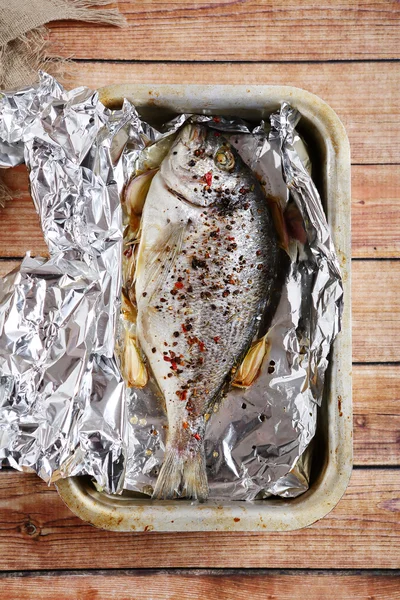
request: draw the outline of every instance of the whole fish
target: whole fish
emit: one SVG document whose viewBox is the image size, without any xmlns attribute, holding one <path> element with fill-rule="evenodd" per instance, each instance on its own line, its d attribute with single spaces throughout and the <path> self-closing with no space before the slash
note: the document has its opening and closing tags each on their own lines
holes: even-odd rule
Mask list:
<svg viewBox="0 0 400 600">
<path fill-rule="evenodd" d="M 165 400 L 169 426 L 165 458 L 153 494 L 154 498 L 171 498 L 177 495 L 203 500 L 208 496 L 208 489 L 203 442 L 206 422 L 247 351 L 258 329 L 260 317 L 270 300 L 278 268 L 278 242 L 268 207 L 258 181 L 233 148 L 219 132 L 197 124 L 188 124 L 182 129 L 153 179 L 145 202 L 141 225 L 141 237 L 137 255 L 135 291 L 138 311 L 137 324 L 139 341 Z"/>
</svg>

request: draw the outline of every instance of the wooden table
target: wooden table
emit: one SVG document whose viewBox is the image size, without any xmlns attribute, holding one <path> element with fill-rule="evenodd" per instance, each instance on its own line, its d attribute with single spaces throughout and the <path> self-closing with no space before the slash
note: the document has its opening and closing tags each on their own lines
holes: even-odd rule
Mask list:
<svg viewBox="0 0 400 600">
<path fill-rule="evenodd" d="M 386 0 L 361 0 L 355 3 L 332 0 L 324 5 L 306 0 L 190 2 L 186 0 L 119 1 L 131 27 L 125 30 L 63 22 L 53 24 L 51 36 L 65 55 L 78 59 L 71 69 L 70 87 L 80 84 L 96 87 L 115 82 L 288 84 L 302 87 L 321 96 L 336 110 L 347 128 L 352 149 L 354 429 L 355 465 L 349 488 L 339 505 L 322 521 L 302 531 L 282 534 L 246 533 L 114 534 L 96 530 L 72 515 L 51 487 L 47 487 L 37 476 L 17 473 L 8 468 L 0 472 L 0 594 L 2 599 L 175 599 L 283 599 L 368 598 L 394 600 L 400 598 L 400 482 L 400 305 L 398 295 L 400 291 L 400 3 Z M 26 173 L 20 168 L 6 174 L 11 187 L 24 193 L 0 213 L 0 273 L 6 273 L 28 249 L 43 254 L 45 248 L 27 189 Z"/>
</svg>

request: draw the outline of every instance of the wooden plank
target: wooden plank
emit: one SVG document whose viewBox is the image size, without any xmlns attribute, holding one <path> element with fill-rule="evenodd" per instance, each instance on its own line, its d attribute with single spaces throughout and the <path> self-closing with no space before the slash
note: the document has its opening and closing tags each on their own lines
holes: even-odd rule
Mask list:
<svg viewBox="0 0 400 600">
<path fill-rule="evenodd" d="M 400 219 L 400 168 L 396 165 L 360 165 L 352 167 L 352 257 L 363 258 L 400 258 L 400 238 L 398 226 Z M 4 180 L 13 191 L 20 192 L 21 196 L 8 203 L 5 209 L 0 210 L 0 256 L 5 257 L 23 256 L 28 248 L 35 254 L 44 254 L 47 250 L 40 227 L 38 218 L 28 191 L 28 180 L 25 167 L 22 166 L 5 172 Z"/>
<path fill-rule="evenodd" d="M 355 414 L 353 419 L 354 433 L 354 459 L 356 464 L 369 466 L 386 464 L 395 465 L 400 465 L 400 413 L 387 415 L 380 413 L 371 415 Z M 400 407 L 400 401 L 399 403 L 398 410 Z"/>
<path fill-rule="evenodd" d="M 133 600 L 190 600 L 204 598 L 208 600 L 248 600 L 305 600 L 319 600 L 329 598 L 337 598 L 341 600 L 400 600 L 400 582 L 398 574 L 361 573 L 337 572 L 313 573 L 309 571 L 293 572 L 227 571 L 218 572 L 200 571 L 164 572 L 160 571 L 104 571 L 102 572 L 34 574 L 10 575 L 0 576 L 0 583 L 2 591 L 2 600 L 18 598 L 18 600 L 64 600 L 93 600 L 98 597 L 104 600 L 121 600 L 125 598 Z"/>
<path fill-rule="evenodd" d="M 354 464 L 359 465 L 371 466 L 376 465 L 400 465 L 400 365 L 358 365 L 353 366 L 354 440 Z M 20 261 L 0 261 L 0 275 L 4 274 L 17 266 Z"/>
<path fill-rule="evenodd" d="M 0 570 L 84 569 L 97 568 L 166 568 L 170 567 L 233 568 L 314 568 L 400 568 L 400 517 L 400 469 L 395 469 L 354 470 L 348 490 L 336 508 L 325 518 L 308 528 L 298 531 L 282 533 L 205 532 L 165 534 L 157 533 L 113 533 L 96 529 L 73 516 L 52 488 L 47 487 L 37 476 L 9 471 L 0 472 Z"/>
<path fill-rule="evenodd" d="M 354 414 L 363 414 L 369 416 L 378 414 L 389 415 L 395 415 L 400 413 L 400 365 L 362 365 L 358 364 L 353 366 L 353 392 Z M 386 464 L 384 461 L 379 464 Z"/>
<path fill-rule="evenodd" d="M 354 461 L 356 465 L 400 465 L 400 365 L 373 365 L 354 365 L 353 372 L 354 434 Z M 18 265 L 19 261 L 0 261 L 0 275 L 5 274 Z M 356 338 L 363 339 L 363 332 L 368 330 L 369 326 L 367 321 L 360 332 L 355 331 Z M 378 262 L 373 265 L 379 270 L 382 263 Z M 383 345 L 386 341 L 380 338 L 379 342 Z M 358 305 L 358 297 L 353 301 Z M 358 263 L 354 263 L 357 272 Z M 365 266 L 371 265 L 368 261 Z M 372 281 L 375 275 L 371 275 Z"/>
<path fill-rule="evenodd" d="M 143 1 L 121 0 L 117 3 L 121 11 L 127 18 L 130 28 L 121 30 L 110 27 L 64 22 L 51 24 L 52 38 L 61 48 L 63 55 L 81 58 L 155 60 L 213 60 L 246 61 L 267 60 L 277 61 L 288 60 L 388 59 L 400 57 L 400 38 L 399 33 L 400 13 L 397 2 L 386 0 L 361 0 L 355 4 L 334 0 L 325 5 L 316 5 L 312 0 L 307 0 L 300 5 L 294 1 L 276 0 L 272 3 L 267 0 L 255 0 L 243 2 L 239 0 L 224 0 L 216 2 L 177 0 L 173 2 L 148 0 Z"/>
<path fill-rule="evenodd" d="M 399 360 L 400 352 L 400 305 L 399 301 L 400 261 L 393 261 L 389 260 L 377 261 L 353 261 L 352 278 L 353 362 L 394 362 Z"/>
<path fill-rule="evenodd" d="M 354 451 L 354 461 L 356 465 L 400 465 L 400 365 L 354 365 L 353 369 Z"/>
<path fill-rule="evenodd" d="M 0 257 L 20 257 L 24 256 L 26 251 L 30 250 L 33 256 L 38 255 L 48 256 L 47 247 L 44 240 L 40 225 L 39 218 L 34 207 L 32 199 L 29 192 L 28 185 L 29 181 L 26 167 L 22 165 L 16 168 L 7 170 L 2 175 L 3 181 L 16 196 L 12 201 L 7 202 L 6 207 L 0 210 Z"/>
<path fill-rule="evenodd" d="M 373 365 L 362 365 L 358 364 L 353 366 L 354 438 L 354 461 L 356 465 L 400 465 L 400 365 Z M 18 265 L 20 261 L 0 261 L 0 275 L 7 273 Z M 363 332 L 368 331 L 369 325 L 367 321 L 363 326 L 362 331 L 355 330 L 358 339 L 363 339 Z M 388 341 L 381 339 L 377 341 L 383 345 Z M 375 263 L 378 268 L 381 263 Z M 356 268 L 359 263 L 355 263 Z"/>
<path fill-rule="evenodd" d="M 95 88 L 115 83 L 147 83 L 151 85 L 156 83 L 237 84 L 259 84 L 290 85 L 300 87 L 320 96 L 338 113 L 346 128 L 351 144 L 352 162 L 357 163 L 400 163 L 399 127 L 400 111 L 398 92 L 400 77 L 400 62 L 377 63 L 320 63 L 316 64 L 232 63 L 136 63 L 76 63 L 71 65 L 68 86 L 85 85 Z M 330 47 L 331 42 L 324 42 L 317 51 Z"/>
<path fill-rule="evenodd" d="M 386 261 L 353 261 L 353 280 L 352 284 L 353 296 L 353 362 L 372 362 L 376 363 L 395 362 L 399 360 L 400 352 L 400 306 L 399 301 L 400 261 Z M 5 274 L 15 267 L 15 262 L 0 261 L 0 275 Z"/>
<path fill-rule="evenodd" d="M 352 166 L 352 256 L 359 258 L 389 258 L 400 257 L 400 233 L 398 224 L 400 223 L 400 167 L 389 165 Z"/>
<path fill-rule="evenodd" d="M 18 267 L 21 262 L 21 260 L 0 260 L 0 277 L 2 277 Z"/>
</svg>

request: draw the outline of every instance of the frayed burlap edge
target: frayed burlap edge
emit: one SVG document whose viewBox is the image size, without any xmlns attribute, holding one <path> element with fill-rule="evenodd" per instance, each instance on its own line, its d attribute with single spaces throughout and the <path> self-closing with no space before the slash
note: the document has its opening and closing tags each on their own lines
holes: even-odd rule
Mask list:
<svg viewBox="0 0 400 600">
<path fill-rule="evenodd" d="M 49 43 L 49 30 L 44 26 L 37 27 L 0 47 L 0 89 L 9 90 L 18 89 L 36 82 L 38 78 L 38 71 L 43 70 L 64 81 L 69 79 L 69 68 L 72 63 L 71 58 L 59 57 L 54 51 L 54 44 Z M 96 7 L 110 4 L 109 0 L 62 0 L 62 7 L 58 6 L 56 14 L 49 13 L 45 22 L 62 19 L 84 21 L 123 27 L 127 24 L 126 19 L 115 9 L 100 9 Z M 8 188 L 1 179 L 1 170 L 0 172 L 0 207 L 4 206 L 6 202 L 18 195 Z"/>
</svg>

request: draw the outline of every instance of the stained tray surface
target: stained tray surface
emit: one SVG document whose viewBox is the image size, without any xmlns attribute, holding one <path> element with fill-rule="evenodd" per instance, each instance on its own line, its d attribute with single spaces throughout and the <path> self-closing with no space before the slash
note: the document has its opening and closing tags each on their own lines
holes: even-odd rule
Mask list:
<svg viewBox="0 0 400 600">
<path fill-rule="evenodd" d="M 351 474 L 352 462 L 351 336 L 350 225 L 350 151 L 346 132 L 335 112 L 317 96 L 298 88 L 275 86 L 125 85 L 108 86 L 99 90 L 101 100 L 110 107 L 119 107 L 125 97 L 131 100 L 144 118 L 156 126 L 178 113 L 218 114 L 239 116 L 255 122 L 267 117 L 285 100 L 301 112 L 302 116 L 298 129 L 308 146 L 313 166 L 313 177 L 320 193 L 331 229 L 342 272 L 345 300 L 341 332 L 334 342 L 326 379 L 323 404 L 319 412 L 319 421 L 315 439 L 310 488 L 306 493 L 294 499 L 270 498 L 266 500 L 249 502 L 217 502 L 209 500 L 201 505 L 187 500 L 155 501 L 134 492 L 125 492 L 120 496 L 113 496 L 96 491 L 88 477 L 73 477 L 57 482 L 57 489 L 62 499 L 76 515 L 98 527 L 118 531 L 199 531 L 203 530 L 282 531 L 302 528 L 323 517 L 333 509 L 345 491 Z"/>
</svg>

